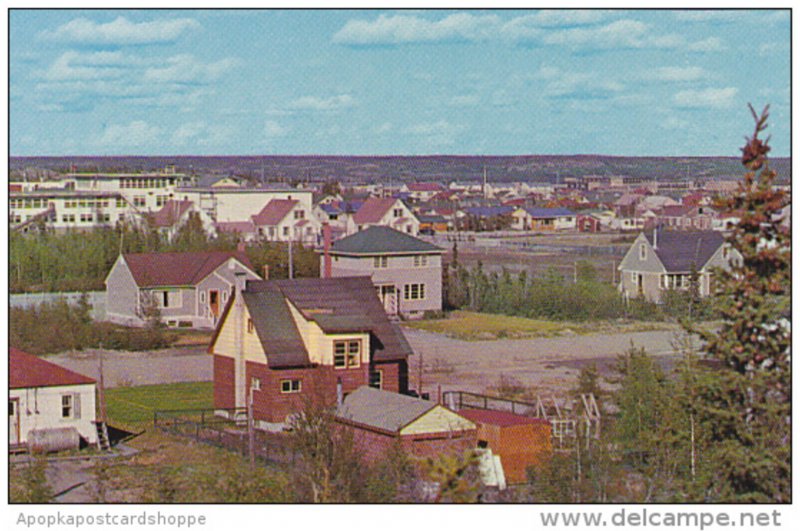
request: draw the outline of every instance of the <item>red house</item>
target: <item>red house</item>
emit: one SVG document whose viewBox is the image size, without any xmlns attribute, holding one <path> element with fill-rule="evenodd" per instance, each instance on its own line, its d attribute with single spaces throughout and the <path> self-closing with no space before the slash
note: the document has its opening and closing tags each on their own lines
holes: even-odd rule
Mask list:
<svg viewBox="0 0 800 531">
<path fill-rule="evenodd" d="M 408 392 L 408 358 L 412 350 L 399 328 L 389 321 L 369 277 L 309 278 L 291 280 L 247 281 L 240 275 L 233 296 L 226 307 L 210 343 L 209 351 L 214 357 L 214 404 L 219 414 L 230 416 L 232 408 L 245 408 L 251 400 L 257 425 L 266 429 L 278 429 L 287 421 L 287 417 L 301 410 L 307 400 L 335 404 L 340 393 L 344 396 L 364 385 L 398 393 Z"/>
</svg>

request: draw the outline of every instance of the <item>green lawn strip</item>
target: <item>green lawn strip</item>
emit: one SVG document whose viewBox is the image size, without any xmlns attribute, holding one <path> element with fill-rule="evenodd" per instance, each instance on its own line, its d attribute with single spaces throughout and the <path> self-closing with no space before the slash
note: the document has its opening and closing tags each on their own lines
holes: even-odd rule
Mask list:
<svg viewBox="0 0 800 531">
<path fill-rule="evenodd" d="M 581 322 L 553 321 L 465 311 L 454 311 L 446 319 L 413 321 L 403 323 L 408 327 L 447 335 L 458 339 L 467 340 L 514 338 L 551 337 L 565 335 L 578 334 L 634 332 L 673 329 L 674 325 L 661 322 L 619 322 L 609 321 Z"/>
<path fill-rule="evenodd" d="M 109 420 L 112 424 L 135 425 L 152 422 L 154 411 L 159 410 L 186 409 L 209 409 L 213 407 L 213 384 L 209 382 L 190 382 L 129 387 L 108 388 L 105 392 L 107 409 Z"/>
</svg>

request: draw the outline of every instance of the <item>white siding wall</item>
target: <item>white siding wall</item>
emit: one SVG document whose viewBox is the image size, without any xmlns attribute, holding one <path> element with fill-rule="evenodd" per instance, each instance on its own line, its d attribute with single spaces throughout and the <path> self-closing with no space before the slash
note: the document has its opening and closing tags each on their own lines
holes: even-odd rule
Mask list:
<svg viewBox="0 0 800 531">
<path fill-rule="evenodd" d="M 97 443 L 97 434 L 95 424 L 95 384 L 84 384 L 82 385 L 43 387 L 27 389 L 13 389 L 9 391 L 9 399 L 19 398 L 20 443 L 24 444 L 27 440 L 27 435 L 30 430 L 75 427 L 81 436 L 91 443 Z M 79 396 L 80 408 L 79 418 L 62 418 L 62 397 L 65 393 Z"/>
</svg>

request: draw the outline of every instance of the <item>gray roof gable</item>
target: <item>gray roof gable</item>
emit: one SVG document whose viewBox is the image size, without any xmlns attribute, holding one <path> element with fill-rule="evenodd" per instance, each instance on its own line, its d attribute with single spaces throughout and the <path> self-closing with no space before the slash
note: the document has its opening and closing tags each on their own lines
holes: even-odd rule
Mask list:
<svg viewBox="0 0 800 531">
<path fill-rule="evenodd" d="M 426 253 L 444 253 L 443 249 L 410 235 L 385 226 L 372 226 L 364 230 L 334 242 L 331 249 L 331 254 L 362 254 L 366 255 L 379 254 Z"/>
<path fill-rule="evenodd" d="M 645 237 L 664 266 L 667 272 L 682 273 L 690 272 L 693 266 L 698 271 L 702 269 L 724 242 L 724 237 L 717 231 L 668 231 L 660 230 L 655 241 L 653 231 L 644 232 Z"/>
<path fill-rule="evenodd" d="M 283 295 L 277 290 L 256 292 L 243 292 L 242 295 L 257 334 L 266 355 L 269 368 L 281 368 L 306 366 L 310 365 L 309 355 Z"/>
<path fill-rule="evenodd" d="M 437 406 L 436 402 L 419 399 L 395 393 L 362 386 L 349 394 L 337 409 L 336 416 L 345 420 L 386 431 L 396 433 Z"/>
</svg>

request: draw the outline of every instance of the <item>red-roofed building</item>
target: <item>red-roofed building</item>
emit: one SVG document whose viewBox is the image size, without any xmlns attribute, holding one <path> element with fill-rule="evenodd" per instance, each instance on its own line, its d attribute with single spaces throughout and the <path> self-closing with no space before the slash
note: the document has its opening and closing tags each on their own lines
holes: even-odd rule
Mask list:
<svg viewBox="0 0 800 531">
<path fill-rule="evenodd" d="M 547 420 L 524 416 L 508 412 L 484 409 L 460 409 L 458 414 L 476 424 L 478 429 L 478 445 L 490 448 L 494 454 L 500 456 L 507 484 L 527 483 L 527 469 L 543 462 L 552 453 L 551 426 Z"/>
<path fill-rule="evenodd" d="M 206 212 L 197 208 L 192 201 L 186 200 L 168 200 L 163 205 L 160 210 L 147 215 L 149 224 L 170 240 L 172 240 L 176 234 L 189 220 L 193 216 L 198 216 L 203 229 L 209 236 L 216 237 L 216 231 L 213 221 Z"/>
<path fill-rule="evenodd" d="M 205 328 L 211 328 L 215 326 L 232 290 L 236 272 L 244 272 L 248 279 L 259 279 L 244 252 L 179 252 L 175 253 L 145 253 L 120 255 L 106 278 L 107 308 L 106 314 L 109 321 L 134 326 L 145 325 L 148 309 L 157 308 L 163 322 L 170 326 Z"/>
<path fill-rule="evenodd" d="M 441 184 L 432 182 L 423 182 L 421 183 L 412 183 L 404 184 L 400 189 L 400 193 L 407 193 L 410 198 L 417 201 L 424 202 L 428 201 L 439 193 L 444 191 L 445 189 Z"/>
<path fill-rule="evenodd" d="M 314 215 L 299 200 L 283 199 L 273 199 L 267 203 L 258 214 L 251 216 L 251 220 L 256 229 L 257 237 L 271 241 L 296 241 L 310 245 L 315 245 L 321 230 L 321 225 Z"/>
<path fill-rule="evenodd" d="M 9 444 L 12 449 L 27 444 L 32 431 L 75 430 L 80 438 L 87 444 L 96 444 L 98 440 L 95 411 L 95 380 L 14 348 L 9 348 Z"/>
<path fill-rule="evenodd" d="M 372 226 L 386 226 L 416 237 L 419 233 L 419 220 L 404 202 L 397 198 L 368 198 L 354 215 L 353 220 L 358 232 Z"/>
</svg>

